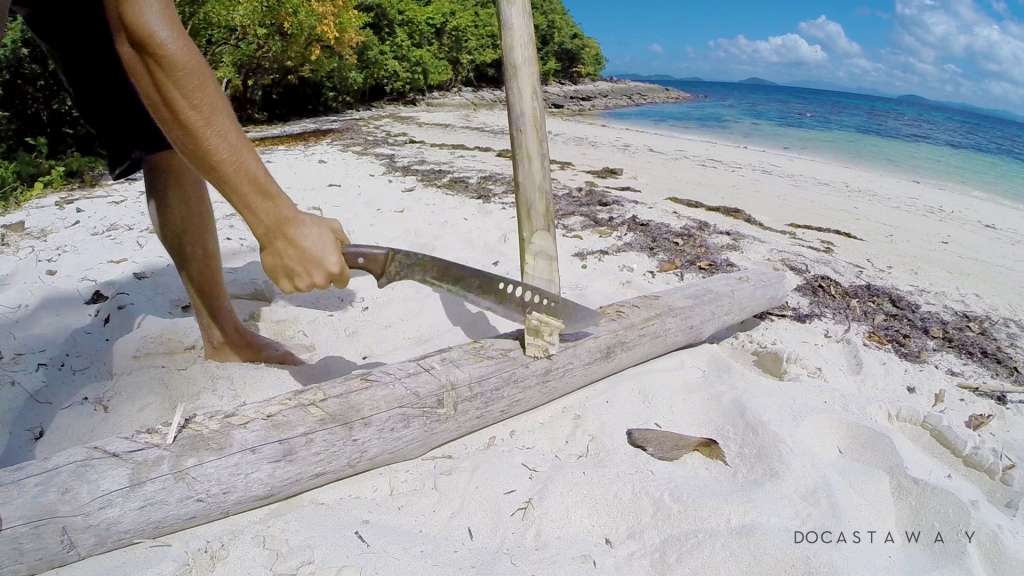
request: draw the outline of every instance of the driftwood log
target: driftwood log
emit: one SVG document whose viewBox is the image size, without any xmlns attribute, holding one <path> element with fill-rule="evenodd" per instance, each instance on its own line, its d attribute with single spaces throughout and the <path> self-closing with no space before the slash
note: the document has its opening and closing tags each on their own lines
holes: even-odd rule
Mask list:
<svg viewBox="0 0 1024 576">
<path fill-rule="evenodd" d="M 269 504 L 361 472 L 418 457 L 450 441 L 539 406 L 606 377 L 672 351 L 701 342 L 713 334 L 785 301 L 787 290 L 785 276 L 781 272 L 755 271 L 721 275 L 663 292 L 626 300 L 602 308 L 603 321 L 589 333 L 566 337 L 561 353 L 549 360 L 524 357 L 519 340 L 510 337 L 471 342 L 405 362 L 319 384 L 225 412 L 208 413 L 194 418 L 179 432 L 173 444 L 166 445 L 167 427 L 116 437 L 0 470 L 0 576 L 20 576 L 32 574 Z"/>
</svg>

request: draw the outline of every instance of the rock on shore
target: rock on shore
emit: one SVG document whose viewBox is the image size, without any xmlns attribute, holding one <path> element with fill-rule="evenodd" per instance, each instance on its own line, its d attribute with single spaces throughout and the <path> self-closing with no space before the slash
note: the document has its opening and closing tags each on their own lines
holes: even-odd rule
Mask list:
<svg viewBox="0 0 1024 576">
<path fill-rule="evenodd" d="M 654 84 L 620 80 L 602 80 L 593 82 L 579 83 L 556 82 L 544 86 L 544 95 L 549 109 L 577 112 L 584 112 L 658 103 L 688 101 L 693 97 L 686 92 Z M 454 90 L 434 93 L 419 102 L 427 106 L 458 106 L 503 105 L 505 97 L 504 90 L 500 88 L 458 88 Z"/>
</svg>

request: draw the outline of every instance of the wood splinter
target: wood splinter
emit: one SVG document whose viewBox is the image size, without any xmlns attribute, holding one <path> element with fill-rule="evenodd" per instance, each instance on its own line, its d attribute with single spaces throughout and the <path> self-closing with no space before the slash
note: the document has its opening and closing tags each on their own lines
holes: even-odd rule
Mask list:
<svg viewBox="0 0 1024 576">
<path fill-rule="evenodd" d="M 526 316 L 524 346 L 526 355 L 532 358 L 549 358 L 558 352 L 559 337 L 560 333 L 565 326 L 563 322 L 558 319 L 536 311 L 532 311 Z"/>
<path fill-rule="evenodd" d="M 184 404 L 182 403 L 178 403 L 166 438 L 166 444 L 168 445 L 172 444 L 177 435 L 182 419 Z"/>
</svg>

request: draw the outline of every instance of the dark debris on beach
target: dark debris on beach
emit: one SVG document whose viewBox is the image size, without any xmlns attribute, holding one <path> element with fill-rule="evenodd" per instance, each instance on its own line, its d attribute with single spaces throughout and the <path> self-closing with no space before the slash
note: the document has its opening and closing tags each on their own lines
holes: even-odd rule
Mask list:
<svg viewBox="0 0 1024 576">
<path fill-rule="evenodd" d="M 897 357 L 912 363 L 925 363 L 933 353 L 948 353 L 981 368 L 1000 380 L 1024 386 L 1024 355 L 1018 342 L 1024 342 L 1024 326 L 1017 322 L 946 307 L 940 310 L 925 309 L 913 296 L 896 288 L 870 283 L 845 285 L 830 276 L 811 273 L 810 269 L 788 263 L 789 269 L 803 280 L 795 291 L 806 300 L 795 308 L 789 305 L 758 315 L 762 319 L 788 318 L 805 324 L 823 318 L 851 327 L 855 324 L 867 328 L 866 339 L 874 345 L 891 350 Z M 676 273 L 680 278 L 689 273 L 707 276 L 739 269 L 726 254 L 738 250 L 743 234 L 688 216 L 681 225 L 643 218 L 635 213 L 636 201 L 613 192 L 620 191 L 639 192 L 588 181 L 584 186 L 568 187 L 555 182 L 554 201 L 560 227 L 571 233 L 586 231 L 618 240 L 604 249 L 578 251 L 574 256 L 583 259 L 627 252 L 647 254 L 660 263 L 657 271 Z M 403 146 L 424 146 L 449 150 L 493 154 L 507 159 L 509 150 L 481 146 L 429 143 L 411 138 L 407 133 L 384 130 L 353 120 L 327 131 L 269 139 L 264 145 L 290 145 L 329 142 L 351 152 L 365 154 L 381 162 L 389 174 L 414 178 L 421 184 L 432 186 L 452 194 L 486 202 L 515 203 L 511 174 L 485 169 L 462 173 L 410 158 L 402 158 L 395 150 Z M 770 227 L 743 209 L 705 204 L 694 200 L 672 197 L 671 201 L 688 207 L 716 212 L 766 230 L 795 238 L 794 231 Z M 810 230 L 860 240 L 856 235 L 838 229 L 790 223 L 787 228 Z M 822 240 L 823 247 L 803 246 L 829 254 L 834 243 Z M 572 163 L 552 161 L 561 168 L 572 168 Z"/>
<path fill-rule="evenodd" d="M 806 323 L 825 318 L 843 324 L 857 323 L 867 328 L 867 340 L 891 351 L 906 362 L 925 363 L 933 353 L 946 352 L 984 369 L 995 378 L 1024 387 L 1024 366 L 1021 349 L 1010 342 L 1020 342 L 1022 328 L 1019 323 L 946 307 L 941 310 L 928 310 L 901 290 L 870 283 L 844 285 L 828 275 L 807 275 L 795 291 L 807 299 L 806 307 L 788 310 L 786 314 L 795 321 Z"/>
<path fill-rule="evenodd" d="M 621 238 L 620 242 L 604 249 L 578 251 L 574 256 L 581 258 L 631 252 L 649 255 L 661 263 L 660 271 L 684 273 L 695 272 L 704 276 L 739 269 L 724 253 L 738 249 L 739 233 L 722 229 L 702 220 L 689 220 L 681 226 L 639 217 L 628 210 L 629 205 L 636 205 L 637 201 L 609 193 L 595 184 L 589 182 L 584 186 L 562 191 L 555 195 L 555 209 L 559 222 L 571 230 L 589 230 L 602 229 Z"/>
</svg>

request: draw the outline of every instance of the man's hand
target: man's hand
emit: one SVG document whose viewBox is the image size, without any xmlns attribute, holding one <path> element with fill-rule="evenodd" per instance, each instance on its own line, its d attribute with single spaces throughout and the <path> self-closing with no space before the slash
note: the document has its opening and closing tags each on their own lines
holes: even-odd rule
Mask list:
<svg viewBox="0 0 1024 576">
<path fill-rule="evenodd" d="M 259 239 L 262 264 L 267 276 L 285 293 L 302 292 L 334 286 L 340 288 L 345 287 L 349 280 L 349 270 L 342 252 L 342 247 L 350 242 L 341 225 L 337 220 L 322 217 L 297 210 L 294 215 L 284 220 L 281 226 Z"/>
</svg>

